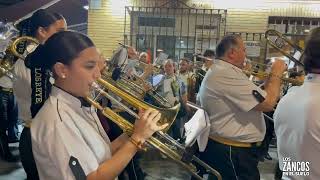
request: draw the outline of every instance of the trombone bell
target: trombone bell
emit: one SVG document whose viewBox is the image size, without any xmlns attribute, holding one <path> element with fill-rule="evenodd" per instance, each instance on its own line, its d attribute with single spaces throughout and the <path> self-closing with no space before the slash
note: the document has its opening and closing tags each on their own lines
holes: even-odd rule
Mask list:
<svg viewBox="0 0 320 180">
<path fill-rule="evenodd" d="M 285 56 L 295 63 L 300 66 L 304 66 L 305 65 L 301 62 L 295 57 L 290 54 L 285 48 L 290 47 L 288 48 L 292 48 L 289 50 L 294 52 L 298 51 L 302 53 L 300 54 L 303 54 L 303 49 L 297 45 L 291 42 L 291 40 L 290 40 L 279 32 L 275 30 L 271 29 L 265 32 L 265 37 L 267 41 L 267 43 L 280 52 Z"/>
<path fill-rule="evenodd" d="M 167 132 L 170 127 L 173 123 L 177 115 L 180 108 L 180 104 L 178 104 L 170 108 L 164 109 L 166 108 L 160 108 L 147 103 L 129 94 L 118 88 L 109 82 L 106 81 L 100 78 L 97 81 L 100 85 L 112 92 L 131 105 L 137 109 L 145 109 L 152 108 L 159 111 L 161 114 L 161 118 L 158 123 L 161 125 L 168 123 L 169 124 L 163 131 L 163 132 Z M 100 91 L 99 93 L 104 94 L 105 92 Z"/>
<path fill-rule="evenodd" d="M 174 140 L 168 135 L 161 131 L 157 132 L 151 137 L 146 141 L 147 145 L 151 146 L 155 148 L 190 172 L 192 176 L 199 180 L 202 180 L 203 178 L 197 174 L 196 166 L 195 163 L 207 170 L 207 172 L 212 174 L 216 176 L 220 180 L 222 179 L 220 174 L 214 169 L 193 155 L 188 162 L 183 161 L 183 154 L 187 153 L 183 146 Z M 98 94 L 106 97 L 110 96 L 107 92 L 100 88 L 101 86 L 111 92 L 119 96 L 120 98 L 136 108 L 140 108 L 144 109 L 151 108 L 157 109 L 161 114 L 161 120 L 160 124 L 168 123 L 171 125 L 175 118 L 177 114 L 178 110 L 180 106 L 179 104 L 172 108 L 168 109 L 157 108 L 147 104 L 131 95 L 126 93 L 120 89 L 117 88 L 110 83 L 102 79 L 98 79 L 96 84 L 94 83 L 92 88 L 97 91 L 92 93 L 96 98 Z M 129 135 L 133 133 L 134 125 L 109 108 L 107 107 L 103 107 L 94 99 L 90 97 L 86 97 L 87 101 L 97 109 L 101 110 L 102 114 L 118 125 L 121 129 Z M 121 103 L 117 103 L 121 106 Z M 134 117 L 138 117 L 137 115 Z"/>
</svg>

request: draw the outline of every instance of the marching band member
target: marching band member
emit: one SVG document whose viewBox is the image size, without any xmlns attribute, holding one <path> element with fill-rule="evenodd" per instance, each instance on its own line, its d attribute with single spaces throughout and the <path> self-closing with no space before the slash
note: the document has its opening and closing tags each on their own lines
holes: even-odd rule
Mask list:
<svg viewBox="0 0 320 180">
<path fill-rule="evenodd" d="M 204 63 L 202 67 L 203 70 L 207 72 L 212 65 L 214 64 L 215 54 L 214 50 L 208 49 L 204 52 L 203 56 L 206 58 L 203 59 Z"/>
<path fill-rule="evenodd" d="M 185 85 L 186 86 L 187 100 L 194 102 L 195 102 L 195 90 L 194 88 L 195 84 L 194 79 L 194 75 L 193 73 L 189 71 L 189 60 L 185 58 L 181 58 L 179 64 L 179 72 L 178 76 Z"/>
<path fill-rule="evenodd" d="M 32 97 L 32 88 L 36 88 L 30 84 L 39 83 L 34 81 L 39 77 L 35 75 L 35 70 L 30 68 L 24 65 L 30 63 L 20 59 L 18 59 L 14 66 L 14 74 L 13 87 L 15 96 L 16 96 L 19 109 L 19 118 L 24 121 L 24 128 L 21 134 L 20 139 L 19 148 L 21 160 L 24 169 L 27 175 L 27 179 L 31 179 L 35 180 L 38 179 L 38 174 L 36 170 L 36 166 L 32 156 L 31 142 L 30 127 L 32 115 L 31 110 L 31 101 L 34 104 L 36 98 L 39 98 L 34 94 Z M 55 33 L 66 29 L 66 22 L 63 16 L 59 14 L 50 12 L 44 9 L 40 9 L 33 13 L 33 15 L 29 18 L 20 23 L 20 32 L 24 35 L 30 36 L 35 38 L 42 44 L 51 36 Z M 28 52 L 31 52 L 35 47 L 31 45 L 26 47 Z"/>
<path fill-rule="evenodd" d="M 103 130 L 94 109 L 82 100 L 89 95 L 91 86 L 100 76 L 99 62 L 101 59 L 92 41 L 86 36 L 79 33 L 68 31 L 63 31 L 53 35 L 45 42 L 46 43 L 31 54 L 37 56 L 39 61 L 33 62 L 48 70 L 52 70 L 55 81 L 54 85 L 46 84 L 47 88 L 51 89 L 51 93 L 32 122 L 31 131 L 33 152 L 39 173 L 40 179 L 74 179 L 78 178 L 85 179 L 115 179 L 127 164 L 141 146 L 153 133 L 166 127 L 168 124 L 158 127 L 157 123 L 161 116 L 158 111 L 147 109 L 149 110 L 139 112 L 140 119 L 135 122 L 133 133 L 131 137 L 123 135 L 111 142 Z"/>
<path fill-rule="evenodd" d="M 128 62 L 123 66 L 124 75 L 123 77 L 128 79 L 130 81 L 134 81 L 138 79 L 136 78 L 141 78 L 143 83 L 143 88 L 148 89 L 151 87 L 146 83 L 145 82 L 146 80 L 152 72 L 152 66 L 153 65 L 149 64 L 143 69 L 137 68 L 139 65 L 139 57 L 137 51 L 132 47 L 125 47 L 127 48 L 128 58 Z M 138 152 L 132 159 L 129 163 L 119 175 L 118 178 L 119 180 L 126 179 L 124 174 L 128 174 L 129 180 L 134 180 L 143 179 L 146 174 L 141 167 L 139 163 L 139 159 L 142 158 Z M 132 116 L 121 107 L 117 104 L 116 104 L 111 101 L 111 106 L 113 110 L 118 112 L 121 116 L 132 123 L 134 123 L 135 119 L 136 118 Z M 110 130 L 107 135 L 110 135 L 110 139 L 114 139 L 120 136 L 123 132 L 121 128 L 117 126 L 114 122 L 110 121 L 108 121 L 109 127 L 110 125 Z M 118 96 L 113 97 L 120 101 L 122 100 Z"/>
<path fill-rule="evenodd" d="M 147 64 L 150 64 L 150 58 L 147 52 L 141 52 L 139 55 L 139 61 L 143 62 Z"/>
<path fill-rule="evenodd" d="M 259 154 L 258 147 L 263 139 L 265 134 L 265 123 L 263 118 L 262 111 L 271 111 L 277 102 L 280 92 L 280 77 L 286 68 L 285 64 L 281 61 L 276 61 L 271 68 L 272 75 L 266 83 L 264 91 L 252 83 L 242 71 L 246 53 L 245 47 L 243 41 L 239 35 L 226 35 L 216 47 L 217 60 L 214 66 L 210 67 L 203 80 L 199 93 L 201 106 L 208 112 L 211 126 L 208 144 L 205 151 L 200 154 L 200 158 L 221 173 L 223 179 L 233 180 L 232 179 L 254 180 L 259 179 L 260 175 L 257 167 Z"/>
<path fill-rule="evenodd" d="M 207 49 L 204 53 L 202 58 L 201 56 L 202 61 L 204 61 L 203 65 L 202 65 L 201 69 L 196 69 L 196 76 L 195 91 L 198 93 L 203 79 L 210 67 L 214 64 L 215 54 L 214 50 Z M 198 97 L 197 98 L 198 100 Z"/>
<path fill-rule="evenodd" d="M 303 58 L 305 71 L 307 75 L 302 86 L 293 88 L 283 97 L 282 97 L 277 106 L 274 116 L 275 130 L 277 138 L 277 146 L 279 161 L 279 166 L 282 171 L 290 172 L 287 166 L 297 162 L 304 163 L 304 167 L 297 166 L 299 168 L 307 168 L 308 175 L 297 176 L 297 174 L 289 174 L 283 173 L 283 179 L 306 179 L 311 180 L 318 179 L 320 176 L 319 164 L 320 165 L 319 151 L 320 147 L 320 126 L 319 121 L 320 115 L 319 111 L 320 107 L 320 57 L 319 48 L 320 50 L 320 29 L 319 27 L 312 30 L 308 38 L 307 39 Z M 299 102 L 297 102 L 297 98 L 299 98 Z"/>
<path fill-rule="evenodd" d="M 177 139 L 182 138 L 182 134 L 184 121 L 184 116 L 186 116 L 189 111 L 189 107 L 186 105 L 187 101 L 186 85 L 181 81 L 181 80 L 175 73 L 175 67 L 174 63 L 171 59 L 167 59 L 164 64 L 164 71 L 165 73 L 156 90 L 162 97 L 166 98 L 171 105 L 172 106 L 177 105 L 175 104 L 181 103 L 181 105 L 180 110 L 174 123 L 171 128 L 171 131 L 173 138 Z"/>
<path fill-rule="evenodd" d="M 18 109 L 15 96 L 14 97 L 12 85 L 13 86 L 12 80 L 9 76 L 3 75 L 0 79 L 0 155 L 3 160 L 10 162 L 14 162 L 18 160 L 18 159 L 14 157 L 9 149 L 9 139 L 11 138 L 12 140 L 16 139 L 18 135 L 17 135 L 16 131 L 18 131 L 16 127 L 18 122 Z M 9 138 L 10 134 L 12 136 Z M 7 131 L 8 129 L 8 133 L 7 135 Z"/>
<path fill-rule="evenodd" d="M 152 73 L 153 68 L 152 64 L 148 64 L 146 62 L 142 61 L 142 62 L 147 64 L 143 69 L 136 68 L 139 67 L 139 59 L 138 52 L 132 47 L 128 47 L 128 64 L 125 66 L 124 71 L 128 77 L 133 79 L 136 77 L 138 77 L 144 80 L 146 80 Z"/>
</svg>

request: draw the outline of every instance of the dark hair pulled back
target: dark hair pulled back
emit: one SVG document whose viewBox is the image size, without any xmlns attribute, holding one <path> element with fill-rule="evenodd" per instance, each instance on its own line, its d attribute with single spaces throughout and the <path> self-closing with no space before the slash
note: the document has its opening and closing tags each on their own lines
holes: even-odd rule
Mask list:
<svg viewBox="0 0 320 180">
<path fill-rule="evenodd" d="M 35 37 L 36 35 L 36 33 L 39 27 L 47 28 L 58 20 L 64 19 L 64 18 L 61 14 L 57 13 L 52 13 L 45 9 L 40 9 L 33 13 L 33 14 L 31 17 L 20 22 L 17 26 L 21 33 L 21 35 L 23 35 Z"/>
<path fill-rule="evenodd" d="M 70 65 L 72 60 L 77 57 L 80 52 L 85 49 L 94 46 L 93 42 L 84 34 L 72 31 L 63 31 L 53 34 L 43 45 L 39 45 L 37 49 L 32 53 L 27 56 L 26 60 L 32 59 L 29 67 L 41 67 L 46 69 L 51 70 L 51 69 L 55 63 L 60 62 L 67 65 Z"/>
<path fill-rule="evenodd" d="M 63 31 L 53 34 L 43 45 L 39 45 L 34 52 L 33 52 L 26 57 L 26 63 L 27 67 L 31 69 L 31 78 L 32 96 L 31 111 L 32 117 L 34 117 L 50 94 L 52 84 L 49 81 L 51 74 L 52 67 L 58 62 L 68 65 L 70 65 L 74 59 L 78 56 L 80 52 L 86 49 L 94 46 L 93 42 L 85 35 L 77 32 L 69 31 Z"/>
</svg>

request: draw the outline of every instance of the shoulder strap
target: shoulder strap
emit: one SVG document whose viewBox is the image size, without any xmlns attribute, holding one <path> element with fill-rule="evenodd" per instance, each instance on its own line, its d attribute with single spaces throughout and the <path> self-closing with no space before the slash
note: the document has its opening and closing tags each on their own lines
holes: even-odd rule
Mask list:
<svg viewBox="0 0 320 180">
<path fill-rule="evenodd" d="M 69 160 L 69 166 L 76 180 L 86 180 L 86 176 L 83 169 L 82 168 L 79 162 L 76 157 L 71 156 Z"/>
</svg>

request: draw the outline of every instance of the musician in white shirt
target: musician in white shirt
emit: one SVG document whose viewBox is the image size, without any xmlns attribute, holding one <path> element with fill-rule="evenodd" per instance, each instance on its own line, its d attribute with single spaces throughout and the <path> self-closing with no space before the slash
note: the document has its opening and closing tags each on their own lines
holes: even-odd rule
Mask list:
<svg viewBox="0 0 320 180">
<path fill-rule="evenodd" d="M 21 134 L 20 139 L 19 148 L 21 160 L 24 169 L 27 175 L 27 179 L 38 179 L 38 176 L 35 163 L 32 157 L 30 127 L 32 116 L 31 110 L 32 100 L 32 87 L 31 85 L 33 81 L 32 78 L 33 76 L 34 80 L 36 76 L 31 74 L 35 71 L 26 65 L 30 63 L 31 59 L 26 60 L 18 59 L 14 65 L 13 74 L 14 75 L 13 82 L 13 91 L 16 98 L 19 109 L 19 117 L 23 122 L 24 128 Z M 34 38 L 39 41 L 40 44 L 42 44 L 52 35 L 57 32 L 65 30 L 67 25 L 65 20 L 63 16 L 57 13 L 50 12 L 46 9 L 40 9 L 33 13 L 31 17 L 20 22 L 18 26 L 22 36 L 29 36 Z M 25 49 L 24 55 L 27 55 L 32 52 L 37 47 L 36 44 L 28 44 Z"/>
<path fill-rule="evenodd" d="M 319 153 L 320 151 L 320 110 L 320 59 L 319 49 L 320 39 L 320 28 L 314 28 L 311 32 L 307 40 L 303 57 L 305 72 L 308 73 L 302 86 L 296 87 L 288 92 L 279 102 L 274 115 L 275 132 L 277 137 L 277 146 L 279 161 L 279 167 L 283 172 L 283 179 L 299 179 L 314 180 L 319 179 L 320 175 L 319 167 L 320 163 Z M 298 166 L 297 168 L 301 169 L 302 176 L 291 171 L 285 164 L 290 164 L 297 163 L 308 163 L 308 168 Z"/>
<path fill-rule="evenodd" d="M 94 109 L 86 104 L 84 100 L 90 93 L 92 85 L 101 75 L 99 66 L 101 59 L 99 53 L 91 40 L 86 36 L 79 33 L 67 31 L 57 33 L 50 37 L 42 47 L 33 52 L 47 61 L 42 67 L 49 70 L 51 69 L 55 79 L 55 83 L 53 87 L 50 95 L 33 120 L 31 125 L 32 147 L 40 178 L 48 180 L 53 179 L 68 179 L 85 178 L 89 180 L 94 179 L 115 179 L 118 175 L 128 163 L 140 147 L 154 132 L 165 128 L 167 124 L 160 126 L 157 125 L 161 115 L 158 111 L 150 109 L 138 112 L 140 117 L 135 123 L 133 132 L 130 138 L 125 133 L 111 143 L 102 128 Z"/>
</svg>

